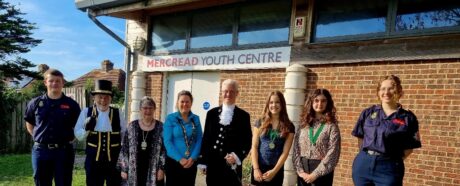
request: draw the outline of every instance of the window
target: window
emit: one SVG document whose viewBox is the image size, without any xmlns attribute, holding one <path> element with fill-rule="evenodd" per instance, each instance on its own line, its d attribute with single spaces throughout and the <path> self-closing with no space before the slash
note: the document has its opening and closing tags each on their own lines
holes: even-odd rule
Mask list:
<svg viewBox="0 0 460 186">
<path fill-rule="evenodd" d="M 291 7 L 286 5 L 286 3 L 281 1 L 276 1 L 262 4 L 256 4 L 249 6 L 243 7 L 241 10 L 238 40 L 239 45 L 262 43 L 278 42 L 287 41 L 289 35 L 289 31 L 290 15 Z"/>
<path fill-rule="evenodd" d="M 232 34 L 234 15 L 234 10 L 230 9 L 222 10 L 199 13 L 195 14 L 192 19 L 192 25 L 191 48 L 198 48 L 213 47 L 232 46 Z"/>
<path fill-rule="evenodd" d="M 441 31 L 451 31 L 460 32 L 460 1 L 456 0 L 445 0 L 441 1 L 431 0 L 352 0 L 345 1 L 339 0 L 316 0 L 315 5 L 312 35 L 312 41 L 317 43 L 349 41 L 382 38 L 400 37 L 404 35 L 422 35 L 435 34 Z"/>
<path fill-rule="evenodd" d="M 187 24 L 185 16 L 172 16 L 168 17 L 164 17 L 160 19 L 155 20 L 153 24 L 153 32 L 152 36 L 153 46 L 154 50 L 161 52 L 179 50 L 184 50 L 186 46 L 186 42 Z"/>
<path fill-rule="evenodd" d="M 291 2 L 287 0 L 255 0 L 250 2 L 240 3 L 228 6 L 216 7 L 171 15 L 152 17 L 151 40 L 150 46 L 153 54 L 185 53 L 193 51 L 207 51 L 224 50 L 253 47 L 261 45 L 287 45 L 289 37 L 289 29 L 291 14 Z"/>
<path fill-rule="evenodd" d="M 456 0 L 437 1 L 433 0 L 401 0 L 398 5 L 398 9 L 396 18 L 395 27 L 396 31 L 415 30 L 420 30 L 441 27 L 451 27 L 460 26 L 460 2 Z"/>
</svg>

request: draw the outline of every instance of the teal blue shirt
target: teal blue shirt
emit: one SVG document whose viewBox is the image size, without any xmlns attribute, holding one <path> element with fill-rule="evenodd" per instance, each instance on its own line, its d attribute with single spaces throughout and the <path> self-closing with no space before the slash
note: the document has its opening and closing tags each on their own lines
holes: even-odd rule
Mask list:
<svg viewBox="0 0 460 186">
<path fill-rule="evenodd" d="M 188 116 L 188 120 L 186 123 L 182 118 L 180 112 L 175 112 L 168 115 L 164 124 L 164 129 L 163 134 L 164 144 L 167 152 L 167 156 L 177 161 L 183 158 L 187 159 L 190 157 L 196 161 L 200 153 L 201 144 L 202 140 L 202 128 L 200 122 L 199 116 L 195 115 L 191 111 Z M 181 126 L 181 122 L 183 124 L 186 130 L 186 134 L 189 141 L 192 139 L 193 129 L 192 120 L 195 125 L 195 132 L 193 137 L 193 141 L 191 141 L 190 150 L 190 155 L 186 157 L 186 153 L 187 147 L 185 141 L 183 129 Z"/>
</svg>

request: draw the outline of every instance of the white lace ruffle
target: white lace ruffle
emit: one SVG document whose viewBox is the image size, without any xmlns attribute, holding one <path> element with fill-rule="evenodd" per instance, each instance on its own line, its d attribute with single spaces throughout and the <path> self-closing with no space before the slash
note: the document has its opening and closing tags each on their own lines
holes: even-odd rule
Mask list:
<svg viewBox="0 0 460 186">
<path fill-rule="evenodd" d="M 226 126 L 230 124 L 231 123 L 234 112 L 235 105 L 224 105 L 226 104 L 222 105 L 222 111 L 220 117 L 219 115 L 220 120 L 219 124 Z"/>
</svg>

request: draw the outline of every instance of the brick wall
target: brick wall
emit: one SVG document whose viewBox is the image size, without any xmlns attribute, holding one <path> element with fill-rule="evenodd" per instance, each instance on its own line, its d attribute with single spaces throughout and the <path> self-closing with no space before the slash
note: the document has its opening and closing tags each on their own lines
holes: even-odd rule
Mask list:
<svg viewBox="0 0 460 186">
<path fill-rule="evenodd" d="M 412 110 L 418 117 L 422 142 L 422 148 L 416 150 L 405 162 L 406 167 L 404 185 L 460 185 L 460 64 L 458 60 L 444 60 L 446 61 L 390 62 L 384 62 L 349 64 L 308 66 L 308 78 L 307 85 L 309 90 L 317 88 L 326 88 L 331 91 L 338 113 L 342 138 L 342 151 L 339 164 L 336 169 L 334 185 L 352 185 L 351 174 L 351 168 L 353 160 L 358 151 L 357 144 L 357 139 L 351 136 L 351 131 L 361 111 L 368 106 L 379 103 L 376 96 L 376 84 L 380 77 L 391 74 L 397 75 L 401 78 L 403 89 L 405 94 L 401 100 L 403 107 Z"/>
<path fill-rule="evenodd" d="M 351 166 L 354 158 L 358 151 L 357 144 L 357 139 L 351 136 L 351 131 L 361 111 L 368 106 L 379 103 L 376 96 L 376 83 L 382 76 L 392 74 L 398 75 L 402 79 L 403 89 L 405 94 L 401 100 L 404 107 L 413 111 L 419 119 L 422 144 L 422 148 L 416 150 L 406 161 L 406 171 L 404 185 L 460 185 L 460 62 L 456 60 L 446 60 L 444 61 L 427 61 L 385 62 L 308 66 L 308 72 L 307 91 L 317 88 L 326 88 L 330 90 L 333 96 L 338 112 L 342 137 L 342 153 L 335 174 L 334 185 L 352 185 L 351 174 Z M 267 95 L 270 91 L 279 90 L 284 91 L 285 69 L 277 69 L 273 70 L 221 71 L 221 81 L 230 78 L 240 82 L 240 94 L 236 104 L 250 113 L 252 125 L 261 114 L 266 100 Z M 157 103 L 159 108 L 161 108 L 161 95 L 163 76 L 159 73 L 147 73 L 147 95 L 152 96 Z M 157 119 L 160 109 L 157 109 Z"/>
<path fill-rule="evenodd" d="M 159 120 L 165 120 L 161 118 L 160 119 L 161 114 L 162 102 L 163 79 L 163 74 L 159 72 L 155 72 L 153 73 L 146 73 L 146 95 L 152 97 L 156 104 L 155 118 Z"/>
<path fill-rule="evenodd" d="M 255 120 L 259 118 L 261 115 L 265 106 L 265 103 L 269 92 L 278 90 L 284 93 L 285 69 L 274 69 L 272 70 L 258 70 L 236 71 L 225 71 L 221 72 L 221 82 L 227 79 L 233 79 L 238 81 L 240 86 L 239 91 L 240 92 L 236 105 L 250 113 L 251 119 L 251 124 L 254 124 Z M 220 94 L 219 101 L 222 104 L 222 97 Z"/>
</svg>

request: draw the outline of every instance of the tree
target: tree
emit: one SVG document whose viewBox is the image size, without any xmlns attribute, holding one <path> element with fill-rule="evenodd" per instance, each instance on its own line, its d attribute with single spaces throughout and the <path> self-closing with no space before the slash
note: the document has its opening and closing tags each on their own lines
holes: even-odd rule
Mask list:
<svg viewBox="0 0 460 186">
<path fill-rule="evenodd" d="M 39 78 L 39 73 L 27 69 L 36 66 L 28 60 L 21 57 L 21 54 L 29 52 L 31 48 L 36 46 L 42 41 L 31 37 L 32 33 L 31 30 L 35 29 L 35 24 L 29 22 L 21 17 L 23 13 L 13 5 L 3 0 L 0 0 L 0 106 L 0 142 L 7 142 L 7 130 L 11 122 L 11 113 L 18 103 L 25 99 L 24 94 L 17 92 L 13 89 L 7 87 L 5 80 L 10 80 L 14 79 L 21 80 L 25 76 L 36 78 Z M 6 149 L 1 148 L 0 152 L 2 152 Z"/>
<path fill-rule="evenodd" d="M 28 70 L 28 68 L 36 66 L 28 60 L 21 57 L 19 55 L 30 51 L 30 48 L 34 47 L 41 43 L 41 40 L 32 38 L 32 30 L 36 29 L 35 24 L 28 21 L 22 18 L 23 13 L 17 8 L 4 0 L 0 0 L 0 71 L 2 75 L 1 79 L 10 78 L 21 80 L 24 75 L 35 78 L 39 76 L 37 72 Z"/>
</svg>

